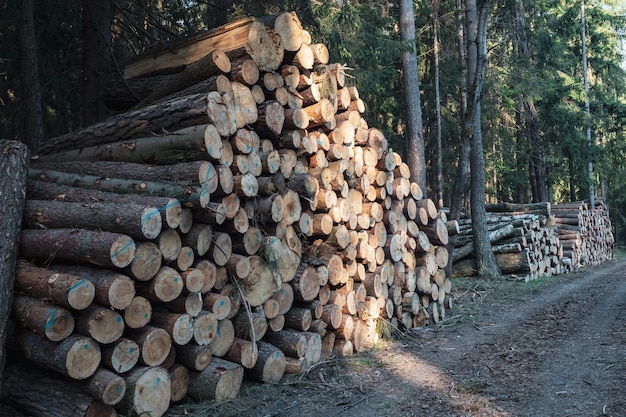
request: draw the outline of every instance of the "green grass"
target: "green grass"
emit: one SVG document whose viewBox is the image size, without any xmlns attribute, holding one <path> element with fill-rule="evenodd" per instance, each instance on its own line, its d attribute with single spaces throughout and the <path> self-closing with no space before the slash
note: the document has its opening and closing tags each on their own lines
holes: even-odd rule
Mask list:
<svg viewBox="0 0 626 417">
<path fill-rule="evenodd" d="M 380 368 L 384 367 L 384 363 L 380 360 L 372 356 L 367 353 L 364 353 L 357 356 L 346 359 L 346 363 L 349 370 L 355 372 L 363 368 Z"/>
<path fill-rule="evenodd" d="M 536 279 L 523 283 L 520 287 L 523 293 L 534 295 L 541 293 L 542 289 L 549 285 L 551 285 L 560 279 L 562 275 L 557 275 L 549 276 L 545 275 Z"/>
</svg>

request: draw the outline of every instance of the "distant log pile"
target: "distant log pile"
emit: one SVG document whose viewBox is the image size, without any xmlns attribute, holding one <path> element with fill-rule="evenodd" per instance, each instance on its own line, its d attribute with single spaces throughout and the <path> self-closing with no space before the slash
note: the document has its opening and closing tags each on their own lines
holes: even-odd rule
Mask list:
<svg viewBox="0 0 626 417">
<path fill-rule="evenodd" d="M 552 207 L 552 213 L 555 218 L 555 222 L 558 228 L 559 237 L 564 249 L 564 255 L 571 259 L 573 268 L 577 268 L 590 265 L 598 265 L 613 258 L 613 251 L 615 243 L 607 208 L 603 200 L 596 198 L 593 208 L 589 207 L 589 202 L 576 202 L 560 204 Z"/>
<path fill-rule="evenodd" d="M 30 170 L 17 271 L 13 318 L 19 325 L 9 344 L 34 363 L 71 380 L 97 381 L 76 385 L 81 388 L 97 386 L 87 394 L 108 411 L 114 406 L 125 414 L 161 416 L 170 405 L 186 398 L 223 400 L 237 396 L 243 378 L 277 383 L 285 372 L 300 373 L 323 358 L 363 351 L 376 343 L 381 321 L 391 328 L 408 328 L 441 321 L 450 302 L 451 282 L 446 276 L 448 229 L 446 218 L 409 178 L 409 170 L 398 154 L 391 152 L 382 133 L 363 120 L 364 105 L 356 88 L 346 86 L 342 65 L 330 64 L 326 46 L 313 43 L 293 12 L 277 16 L 237 21 L 198 39 L 135 61 L 126 67 L 124 83 L 111 86 L 108 102 L 123 112 L 106 121 L 48 141 Z M 76 405 L 76 415 L 85 415 L 92 404 L 86 398 Z M 10 399 L 19 408 L 19 395 Z"/>
<path fill-rule="evenodd" d="M 489 238 L 499 267 L 504 275 L 519 279 L 530 280 L 545 275 L 549 276 L 571 272 L 582 266 L 598 264 L 612 258 L 614 240 L 605 206 L 599 199 L 595 211 L 588 210 L 586 203 L 577 202 L 552 206 L 548 203 L 523 204 L 503 203 L 487 205 Z M 470 219 L 461 219 L 460 230 L 455 247 L 453 269 L 453 276 L 473 276 L 477 274 L 474 257 L 472 225 Z"/>
</svg>

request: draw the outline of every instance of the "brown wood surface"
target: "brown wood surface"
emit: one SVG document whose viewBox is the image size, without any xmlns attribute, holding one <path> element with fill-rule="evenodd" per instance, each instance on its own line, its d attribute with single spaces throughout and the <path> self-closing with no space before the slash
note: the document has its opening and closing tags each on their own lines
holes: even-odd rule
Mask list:
<svg viewBox="0 0 626 417">
<path fill-rule="evenodd" d="M 162 416 L 167 410 L 169 406 L 171 397 L 171 381 L 168 370 L 158 366 L 148 367 L 144 366 L 140 366 L 132 369 L 123 375 L 127 385 L 125 396 L 120 404 L 120 409 L 129 410 L 135 415 L 148 415 L 158 417 Z"/>
<path fill-rule="evenodd" d="M 107 269 L 101 269 L 84 265 L 60 265 L 52 265 L 49 269 L 53 271 L 82 277 L 90 281 L 95 286 L 95 294 L 94 301 L 98 304 L 120 310 L 125 309 L 131 302 L 135 295 L 135 288 L 133 280 L 129 277 L 116 271 Z"/>
<path fill-rule="evenodd" d="M 73 334 L 59 342 L 53 342 L 43 337 L 29 331 L 22 331 L 12 337 L 9 345 L 11 349 L 19 350 L 28 360 L 42 367 L 77 380 L 83 380 L 94 374 L 101 361 L 101 351 L 98 343 L 89 337 L 77 334 Z"/>
<path fill-rule="evenodd" d="M 258 357 L 254 367 L 245 371 L 245 376 L 258 381 L 272 383 L 278 383 L 282 378 L 285 371 L 285 357 L 282 351 L 273 345 L 264 341 L 257 341 L 258 351 Z"/>
<path fill-rule="evenodd" d="M 139 360 L 140 350 L 137 343 L 129 339 L 123 337 L 110 344 L 101 347 L 101 365 L 119 374 L 126 372 L 135 366 Z"/>
<path fill-rule="evenodd" d="M 44 155 L 76 148 L 98 145 L 104 142 L 108 143 L 148 136 L 150 132 L 173 131 L 195 125 L 206 123 L 206 111 L 207 107 L 206 94 L 197 94 L 174 99 L 164 103 L 150 106 L 118 115 L 96 124 L 55 138 L 50 138 L 40 147 L 40 153 Z"/>
<path fill-rule="evenodd" d="M 13 316 L 22 326 L 31 330 L 41 336 L 45 336 L 50 341 L 57 342 L 66 338 L 74 331 L 75 322 L 71 313 L 66 309 L 49 302 L 33 297 L 26 295 L 16 294 L 13 300 L 13 304 L 12 308 Z"/>
<path fill-rule="evenodd" d="M 125 328 L 122 316 L 117 312 L 109 308 L 98 305 L 94 303 L 84 310 L 77 312 L 76 317 L 76 329 L 78 333 L 89 336 L 98 342 L 104 344 L 112 343 L 121 337 Z"/>
<path fill-rule="evenodd" d="M 212 312 L 203 310 L 198 314 L 194 320 L 193 334 L 195 343 L 199 345 L 210 345 L 218 330 L 218 319 Z"/>
<path fill-rule="evenodd" d="M 140 328 L 146 325 L 150 321 L 152 313 L 152 306 L 149 300 L 142 296 L 134 296 L 130 304 L 123 310 L 124 321 L 127 327 L 135 329 L 136 328 Z"/>
<path fill-rule="evenodd" d="M 20 238 L 20 252 L 22 257 L 41 259 L 60 259 L 90 263 L 106 267 L 115 267 L 122 268 L 128 266 L 134 257 L 135 249 L 135 241 L 127 235 L 102 231 L 94 231 L 82 229 L 23 229 Z"/>
<path fill-rule="evenodd" d="M 244 375 L 244 368 L 240 365 L 225 360 L 220 358 L 213 358 L 208 367 L 201 372 L 191 372 L 191 382 L 188 393 L 189 397 L 195 401 L 214 400 L 218 402 L 234 398 L 238 395 Z"/>
<path fill-rule="evenodd" d="M 138 329 L 133 329 L 127 328 L 124 334 L 125 337 L 134 341 L 138 344 L 141 354 L 139 359 L 139 363 L 152 367 L 156 367 L 162 364 L 169 354 L 172 342 L 170 337 L 166 330 L 150 325 L 146 325 Z"/>
<path fill-rule="evenodd" d="M 185 345 L 176 346 L 176 360 L 187 367 L 191 370 L 200 371 L 204 370 L 210 363 L 212 359 L 212 351 L 208 345 L 201 345 L 193 343 L 189 343 Z"/>
<path fill-rule="evenodd" d="M 95 295 L 95 287 L 91 281 L 76 275 L 61 273 L 57 273 L 44 268 L 40 268 L 26 261 L 19 261 L 16 266 L 15 281 L 16 288 L 29 294 L 35 297 L 51 300 L 55 303 L 65 307 L 81 310 L 86 308 L 93 302 Z"/>
<path fill-rule="evenodd" d="M 65 417 L 69 416 L 84 417 L 113 417 L 118 415 L 113 407 L 102 403 L 83 391 L 76 385 L 69 383 L 58 376 L 28 364 L 16 364 L 3 383 L 2 398 L 3 403 L 9 404 L 30 416 L 37 417 Z M 63 385 L 63 389 L 58 388 Z"/>
</svg>

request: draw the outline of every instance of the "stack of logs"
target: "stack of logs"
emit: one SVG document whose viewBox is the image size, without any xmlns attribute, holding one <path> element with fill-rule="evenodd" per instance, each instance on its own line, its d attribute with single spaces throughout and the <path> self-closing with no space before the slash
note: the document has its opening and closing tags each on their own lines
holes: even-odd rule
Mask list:
<svg viewBox="0 0 626 417">
<path fill-rule="evenodd" d="M 499 267 L 503 275 L 518 279 L 531 280 L 545 275 L 550 276 L 571 272 L 584 265 L 598 264 L 612 258 L 613 240 L 609 219 L 603 204 L 599 199 L 595 211 L 588 210 L 586 202 L 567 203 L 553 206 L 549 203 L 519 204 L 509 203 L 487 204 L 489 238 Z M 470 219 L 461 219 L 453 257 L 453 276 L 473 276 L 477 273 L 474 258 L 472 225 Z"/>
<path fill-rule="evenodd" d="M 13 308 L 14 327 L 8 344 L 34 363 L 75 382 L 67 385 L 67 402 L 59 400 L 56 377 L 41 373 L 26 379 L 18 368 L 5 383 L 4 399 L 36 415 L 36 407 L 65 407 L 59 415 L 114 415 L 115 408 L 128 415 L 162 416 L 171 404 L 184 400 L 223 400 L 237 396 L 243 376 L 259 381 L 278 382 L 285 372 L 302 372 L 325 356 L 353 354 L 373 346 L 379 335 L 380 322 L 396 328 L 408 328 L 442 320 L 450 303 L 451 282 L 446 276 L 448 229 L 446 218 L 410 179 L 408 166 L 388 148 L 384 135 L 363 120 L 364 105 L 355 87 L 346 86 L 342 65 L 330 64 L 325 45 L 313 43 L 294 13 L 235 22 L 194 40 L 127 65 L 124 82 L 112 86 L 108 102 L 122 113 L 96 125 L 47 141 L 30 169 Z M 36 388 L 39 392 L 23 405 L 24 394 Z"/>
<path fill-rule="evenodd" d="M 603 200 L 595 198 L 593 209 L 589 207 L 589 202 L 576 202 L 559 204 L 551 208 L 558 228 L 559 237 L 564 250 L 564 255 L 571 259 L 573 268 L 577 268 L 590 265 L 598 265 L 613 258 L 613 251 L 615 242 L 607 208 Z"/>
</svg>

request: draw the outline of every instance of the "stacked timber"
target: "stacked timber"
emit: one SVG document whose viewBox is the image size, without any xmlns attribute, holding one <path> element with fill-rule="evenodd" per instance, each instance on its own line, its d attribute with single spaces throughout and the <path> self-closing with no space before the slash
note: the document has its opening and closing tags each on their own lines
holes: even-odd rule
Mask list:
<svg viewBox="0 0 626 417">
<path fill-rule="evenodd" d="M 586 202 L 577 202 L 554 205 L 547 203 L 521 204 L 505 203 L 487 204 L 489 237 L 499 266 L 504 274 L 527 280 L 545 275 L 549 276 L 571 272 L 583 266 L 600 264 L 612 258 L 614 242 L 611 226 L 607 210 L 602 200 L 598 199 L 592 211 Z M 456 276 L 472 276 L 476 274 L 475 262 L 471 257 L 473 250 L 471 220 L 463 218 L 460 222 L 460 233 L 455 246 L 453 271 Z"/>
<path fill-rule="evenodd" d="M 590 207 L 590 203 L 584 201 L 559 204 L 552 208 L 558 230 L 560 240 L 563 246 L 565 256 L 571 259 L 572 269 L 592 265 L 598 265 L 613 258 L 613 251 L 615 242 L 606 205 L 602 199 L 595 199 L 594 208 Z"/>
<path fill-rule="evenodd" d="M 237 396 L 243 378 L 277 383 L 285 372 L 302 372 L 325 356 L 353 354 L 373 346 L 379 336 L 380 322 L 391 328 L 409 328 L 442 320 L 451 302 L 451 282 L 446 276 L 448 229 L 446 218 L 410 179 L 408 165 L 388 147 L 384 135 L 363 119 L 364 104 L 357 89 L 346 85 L 342 65 L 330 64 L 326 46 L 313 43 L 293 12 L 275 16 L 237 21 L 192 41 L 150 55 L 126 66 L 123 84 L 111 86 L 110 103 L 124 112 L 93 126 L 47 141 L 30 168 L 13 310 L 16 331 L 12 343 L 30 361 L 67 379 L 92 379 L 102 369 L 107 381 L 116 381 L 118 396 L 112 399 L 99 394 L 94 399 L 127 415 L 162 415 L 170 405 L 186 398 L 224 400 Z"/>
</svg>

